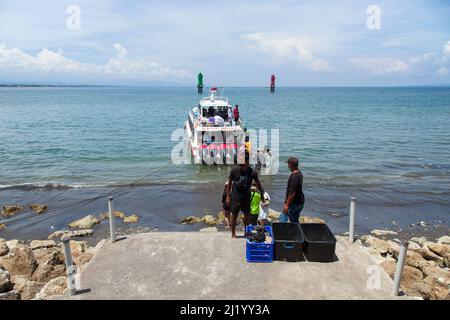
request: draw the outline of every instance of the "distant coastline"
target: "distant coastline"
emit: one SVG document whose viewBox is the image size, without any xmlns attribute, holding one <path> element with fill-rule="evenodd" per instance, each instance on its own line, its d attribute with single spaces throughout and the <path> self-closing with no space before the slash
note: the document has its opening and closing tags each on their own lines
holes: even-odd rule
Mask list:
<svg viewBox="0 0 450 320">
<path fill-rule="evenodd" d="M 119 87 L 121 86 L 113 85 L 68 85 L 48 84 L 0 84 L 0 87 L 10 87 L 14 88 L 18 87 L 29 88 L 38 87 L 36 88 L 45 87 L 49 87 L 53 88 L 62 87 L 74 87 L 78 88 L 79 87 L 83 88 L 88 87 Z"/>
</svg>

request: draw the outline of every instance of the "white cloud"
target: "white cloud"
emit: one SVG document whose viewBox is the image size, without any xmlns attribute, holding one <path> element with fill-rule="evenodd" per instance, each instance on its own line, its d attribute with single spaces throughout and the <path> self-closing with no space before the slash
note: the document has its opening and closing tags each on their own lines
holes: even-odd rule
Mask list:
<svg viewBox="0 0 450 320">
<path fill-rule="evenodd" d="M 450 57 L 450 41 L 449 41 L 445 44 L 443 52 L 444 54 L 444 56 L 449 57 Z"/>
<path fill-rule="evenodd" d="M 259 51 L 268 53 L 277 57 L 284 58 L 289 58 L 294 60 L 305 66 L 312 71 L 334 71 L 333 66 L 328 62 L 315 56 L 306 46 L 306 39 L 286 36 L 277 34 L 259 33 L 255 33 L 251 34 L 245 34 L 241 36 L 241 39 L 247 40 L 253 44 L 253 48 Z"/>
<path fill-rule="evenodd" d="M 372 58 L 370 59 L 349 59 L 350 63 L 351 63 L 357 67 L 368 71 L 372 74 L 382 75 L 383 74 L 400 73 L 404 73 L 410 71 L 410 66 L 405 62 L 401 60 L 392 59 L 388 58 Z"/>
<path fill-rule="evenodd" d="M 25 52 L 18 48 L 8 48 L 4 45 L 0 45 L 0 72 L 6 71 L 19 72 L 33 72 L 56 73 L 78 74 L 93 75 L 115 75 L 127 78 L 137 78 L 150 79 L 170 77 L 176 77 L 180 78 L 192 76 L 188 72 L 182 69 L 173 69 L 162 66 L 158 63 L 144 59 L 134 60 L 127 58 L 127 51 L 125 47 L 119 43 L 113 46 L 116 51 L 116 57 L 110 60 L 105 64 L 86 63 L 67 58 L 63 54 L 62 50 L 55 51 L 44 49 L 34 56 Z"/>
<path fill-rule="evenodd" d="M 442 68 L 440 68 L 437 72 L 438 74 L 442 76 L 446 76 L 450 73 L 449 69 L 448 69 L 444 67 Z"/>
</svg>

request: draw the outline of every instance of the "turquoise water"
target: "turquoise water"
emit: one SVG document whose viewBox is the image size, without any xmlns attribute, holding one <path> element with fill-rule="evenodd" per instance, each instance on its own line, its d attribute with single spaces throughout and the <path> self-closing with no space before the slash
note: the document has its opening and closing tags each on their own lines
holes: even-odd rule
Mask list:
<svg viewBox="0 0 450 320">
<path fill-rule="evenodd" d="M 448 221 L 450 209 L 450 88 L 278 88 L 276 93 L 270 94 L 267 88 L 224 88 L 223 95 L 229 97 L 231 104 L 239 104 L 242 117 L 249 129 L 267 129 L 278 128 L 280 132 L 280 161 L 292 155 L 299 157 L 305 178 L 305 191 L 310 210 L 324 213 L 338 211 L 345 212 L 349 196 L 355 195 L 369 207 L 404 207 L 420 216 L 425 207 Z M 2 195 L 1 205 L 10 202 L 9 197 L 15 200 L 34 198 L 55 188 L 72 187 L 99 188 L 103 186 L 124 186 L 134 183 L 142 187 L 155 186 L 155 192 L 176 191 L 181 193 L 200 190 L 219 195 L 227 173 L 227 168 L 206 168 L 190 166 L 173 166 L 169 154 L 176 143 L 170 140 L 173 130 L 183 127 L 189 108 L 197 104 L 199 97 L 194 88 L 107 88 L 0 88 L 0 183 Z M 280 198 L 275 203 L 281 203 L 288 172 L 282 162 L 279 174 L 263 180 L 273 194 Z M 77 196 L 52 198 L 46 193 L 44 200 L 66 205 L 77 201 Z M 211 201 L 211 210 L 221 206 Z M 86 197 L 89 192 L 83 191 L 80 196 Z M 191 198 L 185 193 L 186 202 Z"/>
</svg>

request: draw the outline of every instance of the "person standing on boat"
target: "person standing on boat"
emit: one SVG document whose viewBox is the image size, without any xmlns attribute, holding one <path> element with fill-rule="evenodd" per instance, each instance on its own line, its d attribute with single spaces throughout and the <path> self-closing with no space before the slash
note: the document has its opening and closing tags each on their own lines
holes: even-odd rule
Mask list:
<svg viewBox="0 0 450 320">
<path fill-rule="evenodd" d="M 256 170 L 253 170 L 249 164 L 249 153 L 245 151 L 245 162 L 232 169 L 230 173 L 226 190 L 226 204 L 231 208 L 231 230 L 232 238 L 236 238 L 236 221 L 241 210 L 244 215 L 244 224 L 245 226 L 249 225 L 250 221 L 251 188 L 253 180 L 262 196 L 264 194 L 264 190 L 259 180 Z"/>
<path fill-rule="evenodd" d="M 303 177 L 302 173 L 299 169 L 298 163 L 299 165 L 298 159 L 294 157 L 290 157 L 287 162 L 290 170 L 291 174 L 288 180 L 286 191 L 286 195 L 282 213 L 280 216 L 280 222 L 288 222 L 295 223 L 299 223 L 300 214 L 304 207 L 305 199 L 304 194 L 302 189 L 303 181 Z"/>
<path fill-rule="evenodd" d="M 237 104 L 236 104 L 234 109 L 233 112 L 235 123 L 238 124 L 239 120 L 239 109 Z"/>
<path fill-rule="evenodd" d="M 231 107 L 228 107 L 228 122 L 230 122 L 233 127 L 235 124 L 233 120 L 233 116 L 232 109 Z"/>
</svg>

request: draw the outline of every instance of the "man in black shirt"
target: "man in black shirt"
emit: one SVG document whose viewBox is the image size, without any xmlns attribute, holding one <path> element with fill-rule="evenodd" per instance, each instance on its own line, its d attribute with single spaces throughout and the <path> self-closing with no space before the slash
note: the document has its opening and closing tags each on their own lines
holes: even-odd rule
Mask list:
<svg viewBox="0 0 450 320">
<path fill-rule="evenodd" d="M 303 181 L 303 176 L 301 172 L 298 167 L 298 159 L 294 157 L 288 158 L 288 166 L 291 172 L 291 174 L 288 180 L 286 191 L 286 195 L 283 210 L 283 212 L 280 216 L 280 222 L 287 222 L 288 220 L 292 223 L 299 223 L 300 212 L 303 210 L 305 199 L 302 189 Z"/>
<path fill-rule="evenodd" d="M 245 151 L 245 163 L 238 166 L 232 169 L 229 176 L 229 179 L 226 191 L 226 204 L 231 207 L 231 229 L 232 237 L 236 239 L 236 235 L 235 231 L 237 218 L 241 210 L 244 215 L 244 225 L 247 226 L 250 222 L 250 202 L 251 194 L 250 189 L 254 180 L 260 193 L 263 195 L 264 191 L 262 186 L 259 180 L 257 172 L 250 167 L 249 162 L 249 153 Z"/>
</svg>

